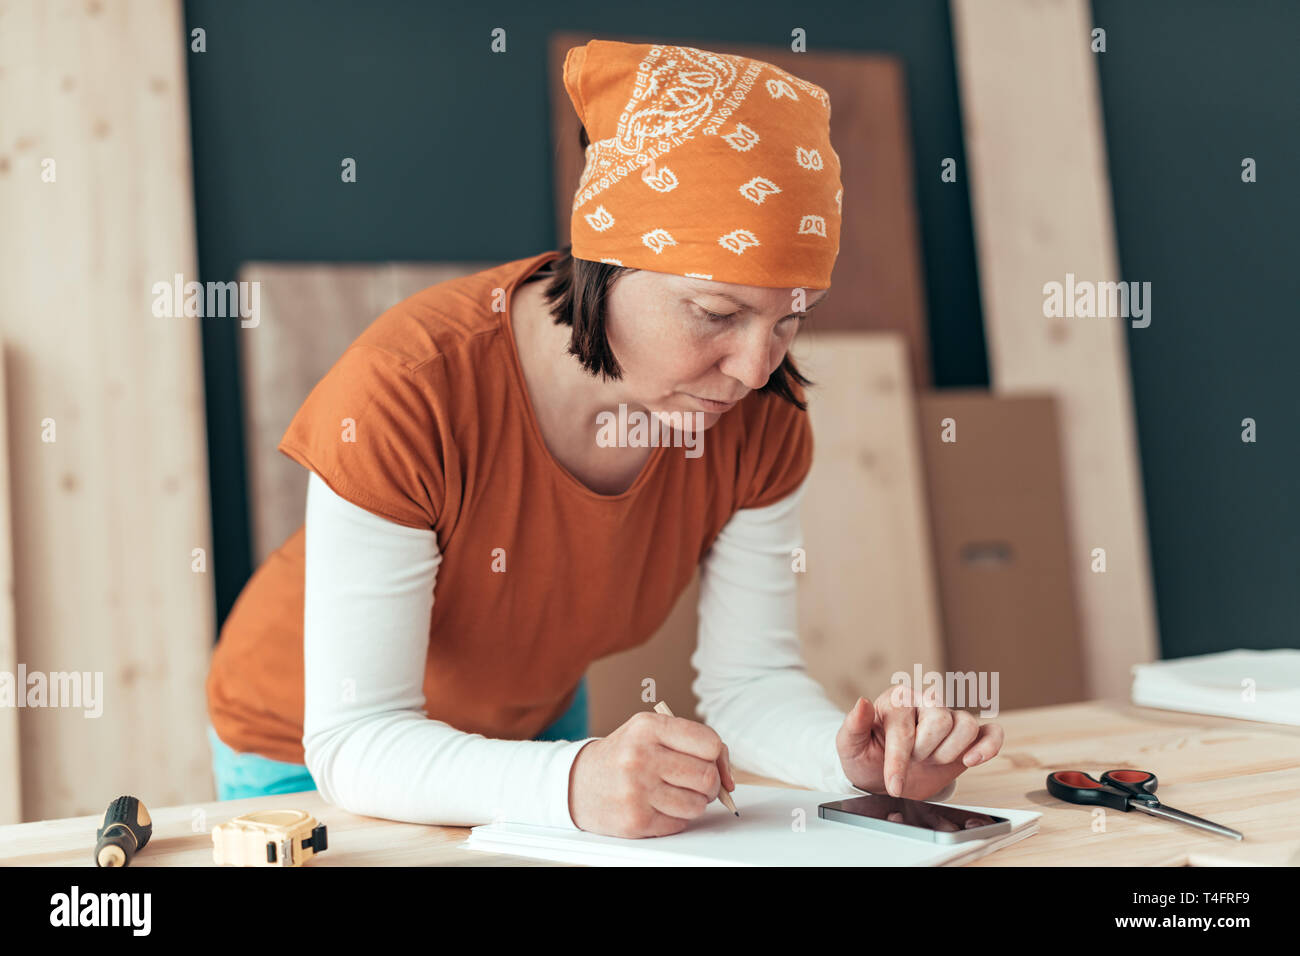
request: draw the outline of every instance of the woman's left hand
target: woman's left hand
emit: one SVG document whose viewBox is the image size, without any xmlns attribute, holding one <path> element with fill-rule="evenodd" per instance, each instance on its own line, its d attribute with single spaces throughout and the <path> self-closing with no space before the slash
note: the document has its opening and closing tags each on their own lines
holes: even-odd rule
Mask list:
<svg viewBox="0 0 1300 956">
<path fill-rule="evenodd" d="M 968 711 L 923 705 L 917 691 L 901 684 L 892 686 L 872 703 L 861 697 L 846 717 L 835 739 L 843 771 L 855 786 L 872 793 L 921 799 L 931 798 L 968 768 L 986 762 L 998 753 L 1004 740 L 1003 730 L 997 723 L 982 724 Z"/>
</svg>

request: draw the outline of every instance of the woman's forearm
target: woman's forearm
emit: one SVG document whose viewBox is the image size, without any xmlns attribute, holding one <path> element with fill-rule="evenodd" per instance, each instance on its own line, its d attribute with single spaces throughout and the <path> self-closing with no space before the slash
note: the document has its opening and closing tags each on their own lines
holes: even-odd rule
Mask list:
<svg viewBox="0 0 1300 956">
<path fill-rule="evenodd" d="M 570 768 L 584 741 L 520 741 L 492 739 L 460 731 L 417 712 L 399 711 L 357 719 L 329 729 L 316 729 L 306 736 L 307 764 L 325 800 L 353 813 L 415 823 L 470 826 L 498 820 L 574 829 L 568 802 Z"/>
</svg>

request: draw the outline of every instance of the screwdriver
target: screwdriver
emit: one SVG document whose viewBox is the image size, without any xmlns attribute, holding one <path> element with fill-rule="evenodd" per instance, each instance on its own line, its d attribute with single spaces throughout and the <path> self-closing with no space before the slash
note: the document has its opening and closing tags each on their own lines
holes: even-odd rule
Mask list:
<svg viewBox="0 0 1300 956">
<path fill-rule="evenodd" d="M 108 807 L 96 835 L 95 861 L 99 867 L 123 867 L 129 865 L 132 856 L 146 845 L 152 833 L 151 819 L 145 806 L 135 797 L 124 795 L 115 799 Z"/>
</svg>

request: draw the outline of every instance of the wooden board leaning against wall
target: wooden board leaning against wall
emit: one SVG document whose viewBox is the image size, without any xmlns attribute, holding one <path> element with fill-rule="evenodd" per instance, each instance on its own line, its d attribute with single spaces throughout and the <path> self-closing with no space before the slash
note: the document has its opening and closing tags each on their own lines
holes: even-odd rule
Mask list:
<svg viewBox="0 0 1300 956">
<path fill-rule="evenodd" d="M 1114 317 L 1056 318 L 1045 315 L 1045 284 L 1067 282 L 1067 273 L 1090 283 L 1119 280 L 1096 67 L 1090 48 L 1091 14 L 1087 0 L 953 0 L 952 9 L 991 376 L 995 392 L 1041 390 L 1057 397 L 1063 440 L 1065 486 L 1090 696 L 1128 696 L 1132 665 L 1156 658 L 1158 645 L 1125 336 L 1126 322 Z"/>
<path fill-rule="evenodd" d="M 1085 672 L 1079 631 L 1072 562 L 1075 551 L 1068 537 L 1056 401 L 1051 395 L 997 395 L 977 389 L 950 389 L 920 393 L 918 407 L 939 589 L 943 609 L 947 666 L 953 674 L 974 675 L 974 689 L 993 704 L 980 714 L 1086 699 Z"/>
<path fill-rule="evenodd" d="M 250 263 L 240 268 L 239 281 L 258 284 L 258 322 L 240 330 L 239 341 L 245 415 L 244 430 L 249 480 L 249 505 L 255 567 L 303 524 L 308 472 L 276 449 L 292 418 L 309 393 L 359 334 L 387 309 L 428 286 L 490 268 L 498 263 L 464 263 L 432 264 Z"/>
<path fill-rule="evenodd" d="M 29 707 L 20 712 L 22 814 L 27 820 L 99 813 L 122 792 L 156 806 L 212 799 L 202 688 L 213 640 L 214 614 L 199 321 L 154 292 L 155 282 L 197 281 L 183 23 L 179 0 L 142 0 L 123 4 L 17 2 L 6 6 L 0 37 L 0 150 L 6 159 L 0 174 L 0 290 L 0 330 L 5 338 L 13 512 L 17 660 L 29 671 L 62 676 L 61 705 L 81 696 L 80 705 Z"/>
<path fill-rule="evenodd" d="M 9 450 L 7 400 L 4 354 L 4 342 L 0 338 L 0 673 L 17 674 L 18 656 L 14 615 L 14 570 L 12 544 L 12 518 L 10 510 Z M 0 825 L 22 822 L 21 803 L 21 757 L 17 708 L 3 707 L 0 711 Z"/>
</svg>

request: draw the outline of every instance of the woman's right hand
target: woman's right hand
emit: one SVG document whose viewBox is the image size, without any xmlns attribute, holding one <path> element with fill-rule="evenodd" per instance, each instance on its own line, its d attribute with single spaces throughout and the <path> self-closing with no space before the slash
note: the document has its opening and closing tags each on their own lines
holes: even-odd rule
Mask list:
<svg viewBox="0 0 1300 956">
<path fill-rule="evenodd" d="M 576 827 L 585 831 L 626 838 L 660 836 L 684 831 L 689 821 L 700 817 L 724 785 L 728 791 L 736 789 L 726 746 L 712 729 L 696 721 L 647 711 L 637 713 L 607 737 L 592 741 L 580 750 L 571 767 L 569 791 L 569 813 Z"/>
</svg>

